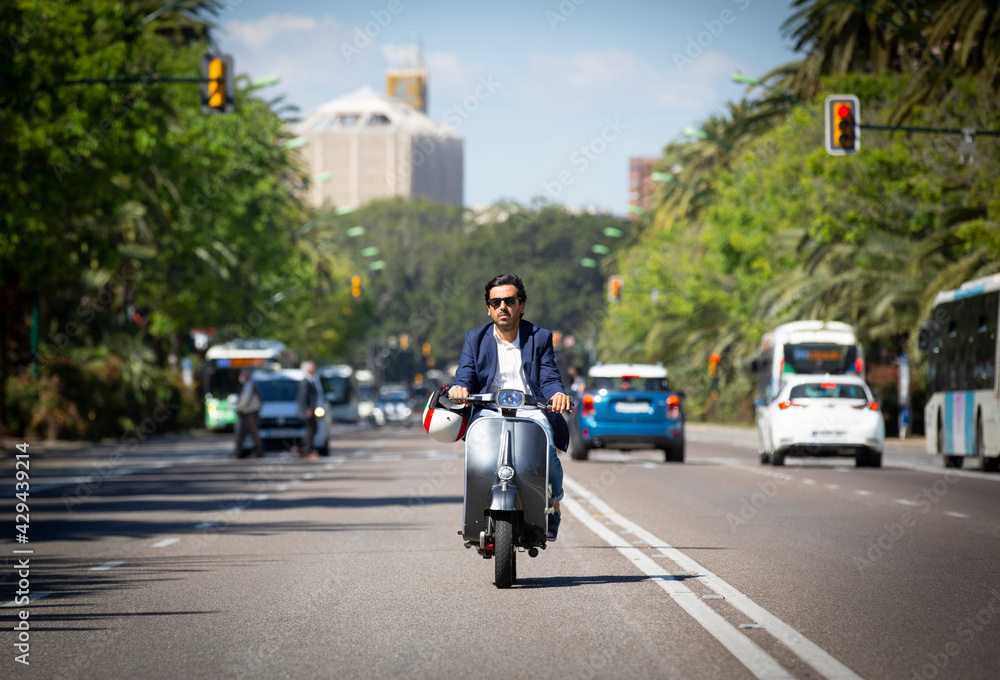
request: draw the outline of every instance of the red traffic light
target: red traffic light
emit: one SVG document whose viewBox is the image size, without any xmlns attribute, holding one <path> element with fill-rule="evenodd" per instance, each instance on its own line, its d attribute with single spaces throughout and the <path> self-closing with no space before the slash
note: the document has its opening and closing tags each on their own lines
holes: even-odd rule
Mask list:
<svg viewBox="0 0 1000 680">
<path fill-rule="evenodd" d="M 860 147 L 860 107 L 858 98 L 854 95 L 844 94 L 842 95 L 832 95 L 826 98 L 825 105 L 825 144 L 827 152 L 832 155 L 843 155 L 856 153 Z"/>
</svg>

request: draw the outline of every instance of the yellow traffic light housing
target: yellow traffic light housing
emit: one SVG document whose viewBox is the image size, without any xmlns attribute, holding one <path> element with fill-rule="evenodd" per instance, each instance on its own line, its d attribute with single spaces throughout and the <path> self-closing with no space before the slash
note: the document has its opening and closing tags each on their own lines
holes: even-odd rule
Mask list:
<svg viewBox="0 0 1000 680">
<path fill-rule="evenodd" d="M 361 275 L 353 275 L 351 278 L 351 293 L 352 297 L 357 298 L 361 297 L 362 293 L 361 286 Z"/>
<path fill-rule="evenodd" d="M 218 55 L 204 54 L 201 63 L 201 109 L 203 113 L 231 113 L 234 109 L 233 97 L 234 93 L 234 74 L 232 57 L 228 55 Z"/>
<path fill-rule="evenodd" d="M 828 96 L 825 101 L 825 136 L 827 152 L 832 155 L 844 155 L 856 153 L 860 147 L 860 109 L 858 97 L 852 95 L 842 94 Z"/>
<path fill-rule="evenodd" d="M 617 302 L 620 300 L 623 286 L 623 277 L 619 275 L 613 275 L 608 278 L 608 298 L 609 302 Z"/>
</svg>

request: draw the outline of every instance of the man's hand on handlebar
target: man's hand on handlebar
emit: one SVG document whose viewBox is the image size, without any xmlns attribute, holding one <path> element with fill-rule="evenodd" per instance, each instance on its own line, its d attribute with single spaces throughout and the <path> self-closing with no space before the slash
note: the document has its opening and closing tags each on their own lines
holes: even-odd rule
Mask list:
<svg viewBox="0 0 1000 680">
<path fill-rule="evenodd" d="M 567 395 L 563 393 L 558 393 L 549 399 L 549 410 L 556 413 L 561 413 L 570 410 L 572 403 L 571 398 Z"/>
<path fill-rule="evenodd" d="M 448 391 L 448 397 L 454 401 L 458 401 L 463 400 L 469 396 L 469 392 L 466 387 L 459 385 L 453 385 Z"/>
</svg>

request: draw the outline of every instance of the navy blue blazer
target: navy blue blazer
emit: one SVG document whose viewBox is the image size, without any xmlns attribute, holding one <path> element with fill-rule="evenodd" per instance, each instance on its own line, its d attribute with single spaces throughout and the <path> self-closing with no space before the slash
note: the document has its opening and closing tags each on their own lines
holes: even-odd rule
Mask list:
<svg viewBox="0 0 1000 680">
<path fill-rule="evenodd" d="M 519 328 L 519 336 L 522 364 L 529 388 L 534 395 L 540 395 L 547 399 L 564 390 L 559 370 L 555 362 L 552 336 L 551 332 L 522 319 Z M 472 394 L 485 392 L 491 385 L 496 374 L 498 362 L 497 346 L 493 333 L 494 322 L 491 322 L 480 328 L 466 332 L 458 368 L 455 375 L 455 384 L 466 387 Z M 569 430 L 565 419 L 561 414 L 545 411 L 553 430 L 554 442 L 557 449 L 565 451 L 569 443 Z"/>
</svg>

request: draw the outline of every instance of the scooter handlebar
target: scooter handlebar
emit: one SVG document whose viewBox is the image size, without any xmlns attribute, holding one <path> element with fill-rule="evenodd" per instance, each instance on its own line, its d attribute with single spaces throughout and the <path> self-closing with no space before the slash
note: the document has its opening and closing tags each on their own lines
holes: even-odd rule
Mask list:
<svg viewBox="0 0 1000 680">
<path fill-rule="evenodd" d="M 468 397 L 459 399 L 452 398 L 452 401 L 459 403 L 465 402 L 477 406 L 484 406 L 488 404 L 495 404 L 503 408 L 510 407 L 498 401 L 498 397 L 504 393 L 513 393 L 520 394 L 523 401 L 515 407 L 530 406 L 535 406 L 542 409 L 549 409 L 550 405 L 550 399 L 539 397 L 514 390 L 501 390 L 493 393 L 470 394 Z M 443 392 L 447 393 L 447 388 L 442 388 Z M 570 407 L 567 411 L 572 411 L 572 401 Z"/>
</svg>

